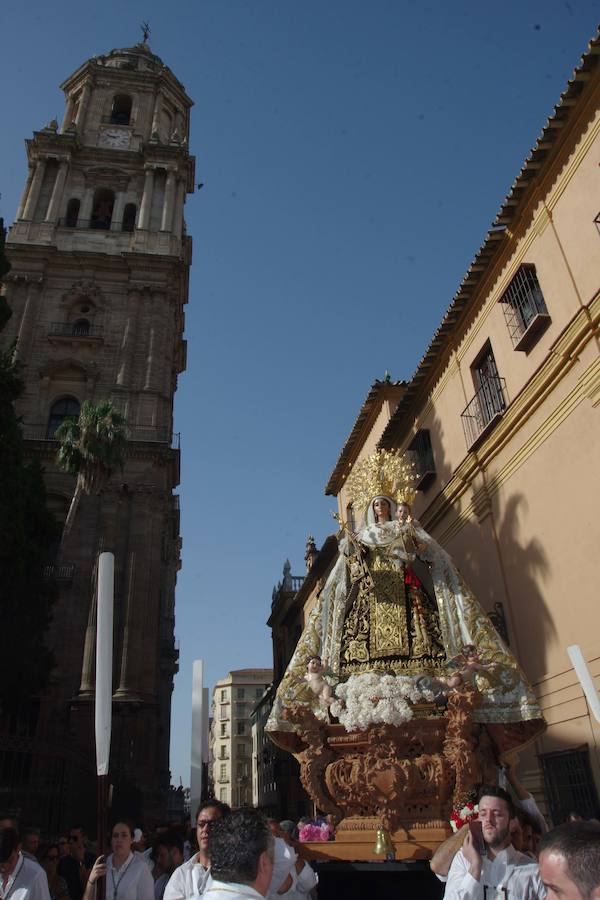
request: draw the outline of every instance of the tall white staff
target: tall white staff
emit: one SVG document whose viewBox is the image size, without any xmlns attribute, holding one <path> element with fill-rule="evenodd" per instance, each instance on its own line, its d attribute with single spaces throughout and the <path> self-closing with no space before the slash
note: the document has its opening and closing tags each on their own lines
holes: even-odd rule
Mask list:
<svg viewBox="0 0 600 900">
<path fill-rule="evenodd" d="M 99 555 L 96 646 L 95 731 L 98 784 L 97 824 L 98 850 L 103 853 L 106 830 L 106 808 L 111 737 L 113 680 L 112 669 L 113 643 L 114 571 L 114 554 L 110 552 L 103 552 Z"/>
</svg>

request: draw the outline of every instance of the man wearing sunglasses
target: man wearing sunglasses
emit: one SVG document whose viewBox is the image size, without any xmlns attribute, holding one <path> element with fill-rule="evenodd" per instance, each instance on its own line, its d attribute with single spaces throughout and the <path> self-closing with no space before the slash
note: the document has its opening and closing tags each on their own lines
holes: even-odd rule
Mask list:
<svg viewBox="0 0 600 900">
<path fill-rule="evenodd" d="M 71 900 L 82 900 L 83 894 L 90 872 L 95 860 L 94 854 L 86 849 L 86 834 L 84 828 L 80 825 L 75 825 L 68 830 L 69 855 L 62 857 L 58 865 L 58 874 L 64 878 L 67 884 Z"/>
<path fill-rule="evenodd" d="M 214 799 L 208 799 L 199 805 L 196 815 L 196 834 L 199 851 L 174 871 L 164 891 L 163 900 L 185 900 L 196 897 L 204 893 L 209 876 L 210 859 L 208 851 L 209 834 L 214 823 L 223 817 L 229 815 L 231 811 L 228 805 Z"/>
</svg>

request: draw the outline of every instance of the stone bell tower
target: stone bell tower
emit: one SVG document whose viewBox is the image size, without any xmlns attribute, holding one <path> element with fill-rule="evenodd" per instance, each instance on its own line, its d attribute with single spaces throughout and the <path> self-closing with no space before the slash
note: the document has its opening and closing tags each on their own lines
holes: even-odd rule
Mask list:
<svg viewBox="0 0 600 900">
<path fill-rule="evenodd" d="M 179 482 L 179 436 L 173 434 L 173 399 L 179 373 L 185 368 L 184 307 L 187 301 L 192 239 L 186 235 L 183 212 L 186 195 L 194 189 L 194 159 L 188 151 L 191 100 L 176 77 L 145 43 L 88 60 L 62 84 L 67 106 L 61 127 L 55 120 L 26 140 L 29 174 L 6 247 L 12 268 L 4 289 L 14 314 L 0 337 L 5 346 L 16 339 L 16 352 L 24 367 L 26 391 L 19 404 L 28 453 L 42 461 L 52 510 L 63 522 L 74 490 L 74 480 L 56 467 L 56 427 L 67 416 L 76 415 L 83 401 L 111 398 L 127 418 L 129 437 L 125 466 L 100 497 L 84 497 L 59 564 L 49 565 L 46 573 L 61 587 L 48 640 L 57 660 L 48 690 L 24 712 L 24 723 L 0 725 L 0 742 L 15 753 L 3 770 L 4 801 L 20 810 L 23 821 L 35 822 L 56 833 L 70 821 L 83 820 L 93 831 L 95 770 L 93 719 L 95 639 L 95 573 L 98 550 L 109 547 L 115 551 L 114 711 L 111 762 L 115 814 L 148 820 L 162 815 L 169 784 L 170 704 L 178 657 L 174 639 L 174 593 L 180 553 L 178 497 L 172 492 Z"/>
</svg>

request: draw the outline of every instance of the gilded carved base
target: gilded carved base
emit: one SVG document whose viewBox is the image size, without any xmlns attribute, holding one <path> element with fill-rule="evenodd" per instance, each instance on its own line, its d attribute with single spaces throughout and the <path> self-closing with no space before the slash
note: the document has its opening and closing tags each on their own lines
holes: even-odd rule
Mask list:
<svg viewBox="0 0 600 900">
<path fill-rule="evenodd" d="M 478 697 L 472 690 L 450 694 L 445 713 L 434 706 L 416 707 L 414 719 L 399 726 L 377 725 L 366 730 L 349 733 L 339 724 L 323 724 L 307 709 L 288 711 L 288 717 L 306 749 L 294 754 L 300 763 L 300 775 L 304 788 L 322 813 L 331 813 L 337 824 L 336 840 L 326 845 L 311 845 L 315 856 L 348 859 L 375 859 L 372 849 L 377 826 L 381 824 L 391 833 L 397 858 L 425 858 L 448 835 L 450 812 L 454 806 L 463 806 L 478 784 L 495 778 L 495 756 L 485 729 L 473 722 L 471 714 Z"/>
</svg>

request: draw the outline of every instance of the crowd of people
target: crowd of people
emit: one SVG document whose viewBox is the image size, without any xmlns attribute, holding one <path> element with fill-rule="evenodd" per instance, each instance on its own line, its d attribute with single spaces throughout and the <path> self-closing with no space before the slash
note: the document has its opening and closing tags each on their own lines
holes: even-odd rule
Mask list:
<svg viewBox="0 0 600 900">
<path fill-rule="evenodd" d="M 115 822 L 110 832 L 110 854 L 94 854 L 82 826 L 76 825 L 55 842 L 41 843 L 38 828 L 19 829 L 16 819 L 0 816 L 0 900 L 97 900 L 99 883 L 103 885 L 104 900 L 189 900 L 202 896 L 204 900 L 237 900 L 243 898 L 306 900 L 316 897 L 318 878 L 303 849 L 302 834 L 319 827 L 329 837 L 330 824 L 324 819 L 299 821 L 268 819 L 258 810 L 244 808 L 233 811 L 224 803 L 211 799 L 202 802 L 196 812 L 195 827 L 189 834 L 179 826 L 160 825 L 151 837 L 125 820 Z M 432 872 L 445 883 L 445 900 L 486 900 L 499 897 L 514 900 L 600 900 L 600 823 L 571 812 L 567 822 L 550 831 L 534 800 L 517 779 L 515 764 L 509 764 L 506 771 L 507 789 L 496 785 L 482 787 L 478 798 L 478 814 L 438 848 L 430 863 Z"/>
</svg>

